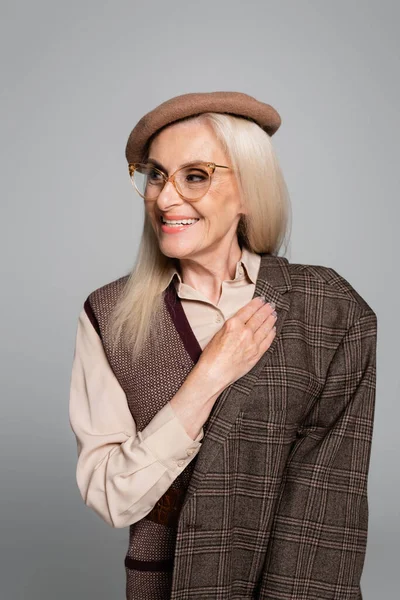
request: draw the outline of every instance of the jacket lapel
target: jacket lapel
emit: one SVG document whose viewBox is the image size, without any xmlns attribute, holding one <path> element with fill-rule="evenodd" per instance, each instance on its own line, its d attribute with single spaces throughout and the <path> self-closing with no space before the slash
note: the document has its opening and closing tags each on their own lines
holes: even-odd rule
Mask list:
<svg viewBox="0 0 400 600">
<path fill-rule="evenodd" d="M 265 253 L 261 257 L 260 268 L 253 296 L 265 295 L 267 300 L 275 302 L 278 318 L 276 324 L 276 335 L 270 347 L 250 371 L 223 391 L 218 398 L 212 410 L 202 443 L 202 447 L 196 459 L 194 469 L 182 508 L 182 513 L 208 471 L 216 455 L 222 448 L 228 435 L 259 376 L 272 355 L 279 340 L 279 336 L 290 306 L 290 296 L 286 294 L 292 288 L 287 259 Z M 179 306 L 176 305 L 176 310 L 171 312 L 171 298 L 169 288 L 168 303 L 170 312 L 182 340 L 195 364 L 200 356 L 202 350 L 189 326 L 178 296 L 176 296 Z"/>
</svg>

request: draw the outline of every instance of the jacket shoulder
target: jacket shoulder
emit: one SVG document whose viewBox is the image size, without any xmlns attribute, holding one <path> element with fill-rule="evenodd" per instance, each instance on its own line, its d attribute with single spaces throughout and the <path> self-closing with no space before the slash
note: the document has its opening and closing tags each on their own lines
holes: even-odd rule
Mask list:
<svg viewBox="0 0 400 600">
<path fill-rule="evenodd" d="M 288 262 L 288 266 L 292 282 L 293 289 L 301 290 L 305 293 L 312 292 L 328 296 L 332 298 L 333 296 L 358 306 L 360 312 L 374 312 L 372 308 L 356 289 L 346 278 L 331 267 L 321 265 L 292 263 Z"/>
</svg>

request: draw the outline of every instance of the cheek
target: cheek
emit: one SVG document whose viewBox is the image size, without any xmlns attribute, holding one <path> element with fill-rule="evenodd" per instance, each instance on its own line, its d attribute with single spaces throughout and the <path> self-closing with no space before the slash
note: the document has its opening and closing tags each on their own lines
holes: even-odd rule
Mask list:
<svg viewBox="0 0 400 600">
<path fill-rule="evenodd" d="M 230 195 L 225 193 L 215 198 L 213 216 L 214 221 L 222 227 L 229 225 L 234 221 L 238 214 L 240 207 L 234 194 Z"/>
<path fill-rule="evenodd" d="M 221 208 L 221 210 L 225 210 L 229 214 L 234 214 L 238 212 L 240 205 L 240 195 L 236 184 L 229 182 L 225 182 L 215 189 L 215 201 Z"/>
</svg>

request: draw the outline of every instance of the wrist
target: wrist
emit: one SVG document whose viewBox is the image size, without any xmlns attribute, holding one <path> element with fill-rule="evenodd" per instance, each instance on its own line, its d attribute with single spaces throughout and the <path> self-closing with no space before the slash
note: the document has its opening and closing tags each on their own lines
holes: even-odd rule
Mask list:
<svg viewBox="0 0 400 600">
<path fill-rule="evenodd" d="M 205 361 L 200 359 L 193 368 L 185 382 L 189 386 L 193 386 L 193 391 L 205 400 L 209 399 L 215 401 L 219 394 L 224 390 L 226 386 L 212 367 Z"/>
</svg>

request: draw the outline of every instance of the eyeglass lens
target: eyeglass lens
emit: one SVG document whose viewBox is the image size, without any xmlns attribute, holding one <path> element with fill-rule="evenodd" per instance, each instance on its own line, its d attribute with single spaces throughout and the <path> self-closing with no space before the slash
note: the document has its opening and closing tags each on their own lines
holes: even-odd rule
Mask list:
<svg viewBox="0 0 400 600">
<path fill-rule="evenodd" d="M 180 193 L 187 199 L 195 199 L 200 197 L 206 193 L 210 184 L 210 173 L 204 165 L 191 165 L 178 170 L 175 174 L 175 183 Z M 152 164 L 143 164 L 136 167 L 132 176 L 133 182 L 138 191 L 144 198 L 149 200 L 156 199 L 162 190 L 165 184 L 165 180 L 161 173 Z"/>
</svg>

